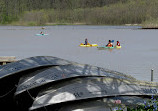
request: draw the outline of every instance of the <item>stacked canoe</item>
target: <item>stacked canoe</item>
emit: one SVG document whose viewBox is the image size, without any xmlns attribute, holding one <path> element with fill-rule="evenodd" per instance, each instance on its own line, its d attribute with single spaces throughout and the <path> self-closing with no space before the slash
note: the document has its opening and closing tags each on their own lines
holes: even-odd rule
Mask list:
<svg viewBox="0 0 158 111">
<path fill-rule="evenodd" d="M 10 63 L 0 68 L 0 86 L 1 90 L 0 94 L 0 103 L 5 110 L 9 110 L 6 108 L 11 108 L 17 111 L 45 111 L 77 111 L 77 109 L 84 111 L 110 111 L 110 109 L 116 107 L 117 105 L 114 100 L 120 100 L 123 107 L 135 107 L 144 103 L 144 100 L 146 100 L 152 95 L 158 95 L 158 83 L 139 81 L 132 77 L 119 72 L 99 67 L 89 65 L 85 64 L 81 64 L 74 62 L 55 57 L 47 56 L 36 56 L 17 61 L 17 62 Z"/>
</svg>

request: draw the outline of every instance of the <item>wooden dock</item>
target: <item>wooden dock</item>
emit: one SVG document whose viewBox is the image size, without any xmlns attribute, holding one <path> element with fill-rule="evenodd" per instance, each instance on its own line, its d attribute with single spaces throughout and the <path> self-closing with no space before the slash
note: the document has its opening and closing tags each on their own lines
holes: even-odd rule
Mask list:
<svg viewBox="0 0 158 111">
<path fill-rule="evenodd" d="M 4 65 L 8 63 L 15 62 L 16 61 L 16 57 L 14 56 L 0 56 L 0 65 Z"/>
</svg>

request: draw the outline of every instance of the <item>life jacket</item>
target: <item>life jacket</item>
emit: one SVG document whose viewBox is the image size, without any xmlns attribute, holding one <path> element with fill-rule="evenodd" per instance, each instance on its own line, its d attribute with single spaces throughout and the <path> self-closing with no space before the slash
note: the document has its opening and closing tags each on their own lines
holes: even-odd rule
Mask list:
<svg viewBox="0 0 158 111">
<path fill-rule="evenodd" d="M 108 43 L 108 47 L 112 47 L 113 46 L 112 43 Z"/>
<path fill-rule="evenodd" d="M 88 45 L 88 40 L 85 40 L 85 45 Z"/>
<path fill-rule="evenodd" d="M 121 43 L 117 42 L 117 46 L 120 46 L 120 44 Z"/>
</svg>

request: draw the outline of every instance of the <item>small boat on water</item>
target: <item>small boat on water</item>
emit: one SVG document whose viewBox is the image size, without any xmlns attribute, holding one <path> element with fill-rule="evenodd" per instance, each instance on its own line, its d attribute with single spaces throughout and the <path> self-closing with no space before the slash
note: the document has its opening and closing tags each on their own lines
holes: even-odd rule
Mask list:
<svg viewBox="0 0 158 111">
<path fill-rule="evenodd" d="M 95 47 L 99 45 L 96 44 L 88 44 L 86 45 L 82 43 L 78 46 L 83 47 Z"/>
<path fill-rule="evenodd" d="M 117 49 L 119 49 L 123 46 L 120 46 L 116 45 L 115 48 Z"/>
<path fill-rule="evenodd" d="M 36 98 L 35 99 L 31 108 L 29 109 L 32 110 L 33 110 L 45 107 L 52 105 L 60 104 L 64 104 L 65 102 L 69 102 L 78 101 L 78 100 L 82 101 L 90 99 L 107 97 L 118 96 L 132 96 L 130 95 L 137 96 L 146 96 L 157 95 L 158 93 L 158 88 L 157 86 L 158 84 L 150 83 L 151 82 L 132 81 L 120 79 L 104 77 L 85 77 L 87 78 L 82 78 L 74 79 L 71 81 L 67 81 L 54 85 L 51 86 L 53 87 L 49 87 L 44 90 L 40 91 Z"/>
<path fill-rule="evenodd" d="M 46 36 L 50 34 L 48 34 L 36 34 L 36 36 Z"/>
<path fill-rule="evenodd" d="M 104 46 L 100 46 L 96 48 L 101 49 L 114 49 L 116 47 L 110 47 Z"/>
<path fill-rule="evenodd" d="M 116 49 L 114 48 L 119 49 L 121 48 L 121 46 L 117 46 L 117 45 L 113 47 L 102 46 L 96 47 L 101 50 L 102 49 Z"/>
</svg>

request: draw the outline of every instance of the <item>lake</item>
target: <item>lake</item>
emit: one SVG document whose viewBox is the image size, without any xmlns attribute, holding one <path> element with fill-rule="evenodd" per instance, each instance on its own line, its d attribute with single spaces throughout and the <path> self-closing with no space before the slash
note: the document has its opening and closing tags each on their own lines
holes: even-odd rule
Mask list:
<svg viewBox="0 0 158 111">
<path fill-rule="evenodd" d="M 130 75 L 136 78 L 136 79 L 150 81 L 151 79 L 151 69 L 155 70 L 154 71 L 154 81 L 158 83 L 158 30 L 150 30 L 152 29 L 147 30 L 139 29 L 139 26 L 88 26 L 81 25 L 77 26 L 44 26 L 47 28 L 43 30 L 39 27 L 34 27 L 12 26 L 0 26 L 0 47 L 1 53 L 0 51 L 0 56 L 16 56 L 17 59 L 22 59 L 34 56 L 53 56 L 73 61 L 84 64 L 88 64 L 105 68 L 112 70 L 118 71 L 125 74 Z M 115 49 L 109 50 L 99 50 L 95 47 L 79 47 L 79 43 L 84 43 L 85 38 L 88 38 L 89 43 L 96 44 L 100 46 L 105 46 L 108 42 L 108 40 L 114 40 L 114 46 L 117 40 L 119 40 L 122 47 L 120 50 Z M 42 31 L 50 35 L 47 36 L 38 36 L 34 35 Z"/>
</svg>

